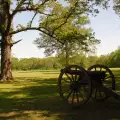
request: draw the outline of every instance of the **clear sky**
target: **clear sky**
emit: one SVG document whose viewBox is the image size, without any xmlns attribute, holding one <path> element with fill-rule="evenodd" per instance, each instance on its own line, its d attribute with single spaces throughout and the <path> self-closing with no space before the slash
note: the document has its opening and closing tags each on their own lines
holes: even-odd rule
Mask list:
<svg viewBox="0 0 120 120">
<path fill-rule="evenodd" d="M 98 17 L 90 17 L 91 24 L 90 25 L 93 30 L 94 30 L 96 38 L 101 40 L 101 44 L 99 46 L 98 44 L 97 55 L 110 53 L 111 52 L 115 50 L 119 45 L 120 47 L 120 17 L 117 15 L 115 13 L 112 9 L 113 8 L 109 8 L 106 12 L 106 10 L 100 10 L 100 13 L 96 16 Z M 33 43 L 34 40 L 38 37 L 39 37 L 39 32 L 37 31 L 27 31 L 29 32 L 24 32 L 17 34 L 14 36 L 14 40 L 17 40 L 22 39 L 22 41 L 17 44 L 13 47 L 13 52 L 12 52 L 15 57 L 21 58 L 38 57 L 36 58 L 44 57 L 44 50 L 42 49 L 38 49 Z M 14 19 L 14 24 L 17 25 L 18 23 L 22 23 L 25 24 L 29 19 L 31 15 L 27 13 L 19 15 Z M 36 24 L 35 22 L 34 24 Z"/>
</svg>

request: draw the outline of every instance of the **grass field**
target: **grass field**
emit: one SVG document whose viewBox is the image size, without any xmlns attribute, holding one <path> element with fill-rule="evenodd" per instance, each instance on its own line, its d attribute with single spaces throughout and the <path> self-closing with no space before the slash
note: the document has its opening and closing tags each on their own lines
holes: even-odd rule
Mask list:
<svg viewBox="0 0 120 120">
<path fill-rule="evenodd" d="M 13 74 L 16 80 L 12 83 L 1 83 L 0 86 L 0 120 L 120 120 L 120 101 L 111 98 L 101 103 L 91 101 L 87 104 L 83 106 L 80 108 L 75 109 L 68 106 L 61 100 L 58 94 L 57 85 L 57 80 L 59 73 L 59 71 L 51 71 L 47 70 L 49 71 L 14 71 Z M 112 69 L 116 77 L 117 84 L 117 90 L 119 93 L 120 89 L 119 85 L 120 77 L 120 69 Z"/>
</svg>

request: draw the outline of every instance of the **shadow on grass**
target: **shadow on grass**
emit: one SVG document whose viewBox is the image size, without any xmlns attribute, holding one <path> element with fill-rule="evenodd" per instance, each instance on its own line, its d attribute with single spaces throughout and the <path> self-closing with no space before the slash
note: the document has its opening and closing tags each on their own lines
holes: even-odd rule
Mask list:
<svg viewBox="0 0 120 120">
<path fill-rule="evenodd" d="M 106 101 L 101 103 L 97 103 L 90 101 L 85 105 L 79 108 L 75 109 L 68 106 L 61 100 L 58 94 L 57 85 L 57 81 L 55 78 L 47 79 L 42 80 L 38 78 L 26 78 L 27 81 L 25 82 L 28 82 L 28 86 L 20 88 L 17 88 L 19 89 L 8 92 L 0 92 L 0 119 L 3 120 L 13 119 L 17 117 L 18 118 L 22 117 L 20 116 L 25 116 L 29 114 L 29 111 L 35 112 L 36 111 L 40 111 L 36 114 L 40 114 L 44 117 L 49 119 L 46 119 L 48 120 L 119 120 L 120 118 L 120 102 L 113 99 L 106 100 Z M 20 86 L 21 82 L 16 82 L 15 81 L 14 86 Z M 53 116 L 58 116 L 54 119 L 50 119 L 48 118 Z M 33 80 L 36 83 L 34 84 L 33 85 Z M 22 79 L 24 78 L 20 78 L 18 79 Z M 32 82 L 32 86 L 31 84 Z"/>
<path fill-rule="evenodd" d="M 116 83 L 116 91 L 119 91 L 120 93 L 120 70 L 114 70 L 112 71 L 115 77 Z"/>
</svg>

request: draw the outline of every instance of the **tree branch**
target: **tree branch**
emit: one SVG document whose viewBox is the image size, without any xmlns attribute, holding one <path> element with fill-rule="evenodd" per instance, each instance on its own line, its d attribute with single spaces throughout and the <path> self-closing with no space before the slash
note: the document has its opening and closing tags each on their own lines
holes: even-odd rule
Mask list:
<svg viewBox="0 0 120 120">
<path fill-rule="evenodd" d="M 45 0 L 40 4 L 43 5 L 50 0 Z"/>
<path fill-rule="evenodd" d="M 53 34 L 50 34 L 50 32 L 46 29 L 42 27 L 26 27 L 26 28 L 18 29 L 18 30 L 10 32 L 9 35 L 15 34 L 20 32 L 23 32 L 28 30 L 37 30 L 37 31 L 43 32 L 45 34 L 49 35 L 49 36 L 53 37 L 54 39 Z M 42 29 L 45 29 L 45 30 L 42 30 Z M 48 31 L 47 33 L 46 31 Z M 46 30 L 46 31 L 45 31 Z"/>
<path fill-rule="evenodd" d="M 32 4 L 30 8 L 29 5 L 30 7 L 30 2 L 29 0 L 28 6 L 24 7 L 22 7 L 23 3 L 27 0 L 22 0 L 15 9 L 12 14 L 13 17 L 16 13 L 20 12 L 29 11 L 35 11 L 36 13 L 36 11 L 40 13 L 41 14 L 48 15 L 50 14 L 46 14 L 39 11 L 41 5 L 42 6 L 47 2 L 50 0 L 45 0 L 38 6 L 36 5 L 41 1 L 39 0 L 37 4 L 34 5 L 36 7 L 32 7 Z"/>
<path fill-rule="evenodd" d="M 19 2 L 17 6 L 11 15 L 14 16 L 17 12 L 17 11 L 23 4 L 26 0 L 21 0 L 20 3 Z"/>
<path fill-rule="evenodd" d="M 36 11 L 31 21 L 30 22 L 30 28 L 32 25 L 32 23 L 37 14 L 37 11 Z M 30 0 L 29 1 L 29 3 L 28 7 L 29 9 L 30 1 Z M 40 0 L 39 0 L 37 4 L 39 4 Z"/>
<path fill-rule="evenodd" d="M 11 47 L 21 41 L 23 40 L 21 39 L 17 41 L 16 41 L 12 43 L 11 42 Z"/>
<path fill-rule="evenodd" d="M 12 16 L 16 15 L 14 14 L 20 12 L 32 11 L 37 12 L 44 15 L 51 16 L 54 14 L 48 14 L 40 11 L 39 8 L 40 7 L 32 8 L 33 7 L 27 8 L 28 7 L 24 8 L 21 8 L 14 11 L 16 12 L 13 12 Z"/>
<path fill-rule="evenodd" d="M 57 40 L 62 44 L 65 44 L 63 42 L 56 38 L 53 33 L 51 33 L 48 30 L 42 27 L 27 27 L 22 29 L 18 29 L 18 30 L 10 32 L 9 35 L 12 35 L 20 32 L 23 32 L 28 30 L 36 30 L 41 32 Z M 44 29 L 43 31 L 42 29 Z M 45 31 L 46 30 L 46 31 Z M 47 32 L 48 31 L 48 32 Z"/>
<path fill-rule="evenodd" d="M 58 29 L 62 27 L 63 25 L 67 23 L 68 20 L 72 14 L 75 10 L 76 6 L 78 5 L 78 1 L 77 1 L 74 6 L 75 7 L 71 7 L 69 11 L 71 11 L 69 13 L 62 24 L 61 24 L 53 30 L 53 33 Z"/>
<path fill-rule="evenodd" d="M 37 14 L 37 10 L 33 17 L 31 21 L 30 22 L 30 27 L 31 27 L 34 19 Z"/>
</svg>

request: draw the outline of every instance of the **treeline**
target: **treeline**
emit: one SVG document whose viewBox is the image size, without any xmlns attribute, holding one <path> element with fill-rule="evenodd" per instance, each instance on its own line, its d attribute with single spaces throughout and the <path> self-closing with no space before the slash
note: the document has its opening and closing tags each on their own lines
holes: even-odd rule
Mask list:
<svg viewBox="0 0 120 120">
<path fill-rule="evenodd" d="M 13 66 L 12 64 L 12 69 L 17 70 L 27 70 L 42 69 L 40 70 L 49 69 L 59 69 L 65 66 L 65 60 L 64 58 L 59 56 L 60 57 L 56 57 L 40 58 L 24 58 L 20 59 L 16 58 L 12 58 Z M 86 68 L 87 68 L 92 65 L 95 64 L 102 64 L 112 68 L 119 67 L 120 67 L 120 48 L 118 48 L 118 49 L 111 53 L 107 55 L 102 55 L 98 57 L 99 56 L 86 56 L 82 53 L 72 56 L 69 61 L 69 64 L 77 64 L 82 66 Z"/>
</svg>

